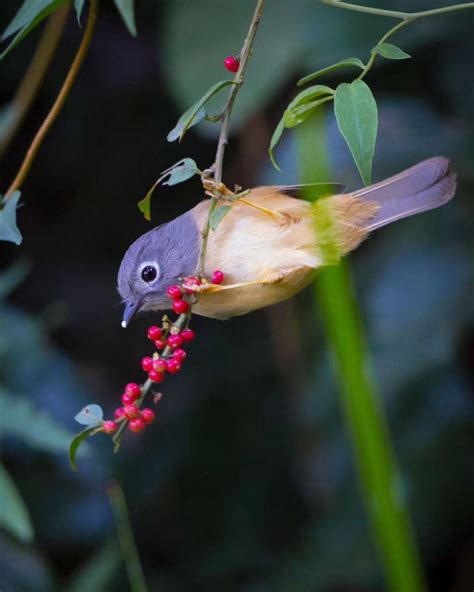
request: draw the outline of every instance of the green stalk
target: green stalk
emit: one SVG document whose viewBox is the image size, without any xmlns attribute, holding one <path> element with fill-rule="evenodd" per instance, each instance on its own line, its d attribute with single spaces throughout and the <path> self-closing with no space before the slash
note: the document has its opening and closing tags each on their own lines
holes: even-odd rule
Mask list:
<svg viewBox="0 0 474 592">
<path fill-rule="evenodd" d="M 388 590 L 395 592 L 420 592 L 425 590 L 424 577 L 408 513 L 401 490 L 401 479 L 383 408 L 371 374 L 366 339 L 352 283 L 348 260 L 336 266 L 324 268 L 315 283 L 315 305 L 319 308 L 325 330 L 334 354 L 340 391 L 340 403 L 352 443 L 361 491 L 381 560 Z M 314 117 L 295 129 L 302 183 L 326 181 L 335 177 L 330 173 L 326 145 L 324 113 L 321 109 Z"/>
</svg>

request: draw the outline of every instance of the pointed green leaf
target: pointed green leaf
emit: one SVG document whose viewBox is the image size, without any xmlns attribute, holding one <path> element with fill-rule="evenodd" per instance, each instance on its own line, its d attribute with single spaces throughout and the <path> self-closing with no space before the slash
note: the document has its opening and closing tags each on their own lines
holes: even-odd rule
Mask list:
<svg viewBox="0 0 474 592">
<path fill-rule="evenodd" d="M 97 430 L 97 426 L 93 426 L 85 429 L 77 434 L 73 439 L 70 444 L 69 449 L 69 460 L 71 467 L 74 471 L 78 470 L 76 462 L 76 458 L 79 448 L 83 442 Z"/>
<path fill-rule="evenodd" d="M 12 535 L 22 542 L 27 543 L 31 542 L 34 537 L 33 527 L 31 521 L 26 505 L 12 478 L 3 465 L 0 463 L 0 527 L 5 529 Z"/>
<path fill-rule="evenodd" d="M 210 229 L 215 231 L 220 223 L 230 210 L 232 206 L 220 206 L 213 211 L 211 215 L 210 222 Z"/>
<path fill-rule="evenodd" d="M 177 139 L 181 140 L 188 129 L 203 120 L 206 116 L 206 112 L 203 107 L 208 100 L 217 93 L 224 88 L 235 83 L 231 80 L 224 80 L 213 85 L 205 94 L 182 115 L 173 129 L 168 134 L 166 139 L 170 142 L 174 141 Z"/>
<path fill-rule="evenodd" d="M 169 174 L 169 178 L 162 184 L 170 186 L 178 184 L 187 180 L 193 176 L 198 173 L 198 168 L 195 161 L 190 158 L 185 158 L 178 162 L 165 172 Z"/>
<path fill-rule="evenodd" d="M 348 58 L 334 64 L 325 68 L 319 70 L 315 72 L 304 77 L 297 82 L 297 86 L 302 86 L 310 82 L 316 78 L 328 73 L 332 72 L 341 68 L 350 67 L 356 67 L 362 70 L 365 68 L 365 64 L 358 58 Z"/>
<path fill-rule="evenodd" d="M 388 43 L 383 43 L 374 47 L 371 52 L 379 55 L 387 59 L 398 60 L 408 59 L 412 57 L 394 44 Z"/>
<path fill-rule="evenodd" d="M 186 158 L 179 161 L 167 170 L 163 171 L 159 179 L 154 184 L 143 199 L 138 202 L 138 208 L 143 213 L 146 220 L 151 221 L 151 199 L 155 190 L 160 183 L 170 186 L 183 182 L 200 172 L 194 160 L 189 158 Z M 162 181 L 167 177 L 169 178 L 165 181 Z"/>
<path fill-rule="evenodd" d="M 134 4 L 134 0 L 114 0 L 114 3 L 120 14 L 125 24 L 131 35 L 135 37 L 137 34 L 135 19 Z"/>
<path fill-rule="evenodd" d="M 301 104 L 291 110 L 285 111 L 283 119 L 286 128 L 292 128 L 300 124 L 306 120 L 320 105 L 326 102 L 327 96 L 322 99 L 318 100 Z"/>
<path fill-rule="evenodd" d="M 279 166 L 276 161 L 274 154 L 274 150 L 280 139 L 284 131 L 285 127 L 284 119 L 282 118 L 275 129 L 271 139 L 269 148 L 268 150 L 270 159 L 274 167 L 280 172 L 282 172 Z"/>
<path fill-rule="evenodd" d="M 287 110 L 290 110 L 300 105 L 301 104 L 310 102 L 323 95 L 333 95 L 335 91 L 331 88 L 327 86 L 323 85 L 315 85 L 310 87 L 309 87 L 299 93 L 288 105 Z"/>
<path fill-rule="evenodd" d="M 77 20 L 80 26 L 80 20 L 84 5 L 85 1 L 86 0 L 74 0 L 74 6 L 76 13 Z"/>
<path fill-rule="evenodd" d="M 3 207 L 0 210 L 0 240 L 12 242 L 18 245 L 22 243 L 22 236 L 17 226 L 16 215 L 18 204 L 21 194 L 19 191 L 15 191 L 4 203 Z"/>
<path fill-rule="evenodd" d="M 31 31 L 45 18 L 50 14 L 66 3 L 69 0 L 25 0 L 13 19 L 2 35 L 1 40 L 2 41 L 11 36 L 16 35 L 7 47 L 0 55 L 0 59 L 2 59 Z"/>
<path fill-rule="evenodd" d="M 369 87 L 360 79 L 353 82 L 340 84 L 336 90 L 334 104 L 336 118 L 339 129 L 350 149 L 363 181 L 367 186 L 371 181 L 372 162 L 374 155 L 378 124 L 377 104 Z"/>
</svg>

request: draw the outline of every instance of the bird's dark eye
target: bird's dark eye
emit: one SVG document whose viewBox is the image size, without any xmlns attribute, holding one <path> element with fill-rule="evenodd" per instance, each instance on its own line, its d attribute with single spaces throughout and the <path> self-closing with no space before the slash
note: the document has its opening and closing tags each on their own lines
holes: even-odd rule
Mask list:
<svg viewBox="0 0 474 592">
<path fill-rule="evenodd" d="M 154 266 L 148 265 L 143 268 L 143 269 L 141 273 L 141 278 L 142 276 L 143 281 L 149 283 L 155 280 L 157 276 L 157 270 Z"/>
</svg>

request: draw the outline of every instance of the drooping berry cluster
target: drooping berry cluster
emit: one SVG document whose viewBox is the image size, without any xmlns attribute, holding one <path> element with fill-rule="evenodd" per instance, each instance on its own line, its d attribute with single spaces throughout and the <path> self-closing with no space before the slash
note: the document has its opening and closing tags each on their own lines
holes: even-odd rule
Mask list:
<svg viewBox="0 0 474 592">
<path fill-rule="evenodd" d="M 149 408 L 141 408 L 144 398 L 152 385 L 163 382 L 167 374 L 176 375 L 181 369 L 183 363 L 187 356 L 185 346 L 195 339 L 195 332 L 188 326 L 190 321 L 192 304 L 195 299 L 195 288 L 201 285 L 202 281 L 195 277 L 187 277 L 183 282 L 182 286 L 174 285 L 168 287 L 166 293 L 171 302 L 171 307 L 176 314 L 180 315 L 174 323 L 165 315 L 162 320 L 162 326 L 155 325 L 148 327 L 147 338 L 154 343 L 155 350 L 151 356 L 145 356 L 141 361 L 141 368 L 148 374 L 148 379 L 142 386 L 133 382 L 127 384 L 121 398 L 121 406 L 114 411 L 114 420 L 106 420 L 102 422 L 102 431 L 109 435 L 115 434 L 119 427 L 123 430 L 122 424 L 127 424 L 130 431 L 137 433 L 141 432 L 155 420 L 155 412 Z M 220 285 L 224 280 L 224 274 L 219 270 L 215 270 L 211 277 L 211 283 Z M 161 398 L 161 394 L 155 394 L 153 402 L 157 403 Z"/>
</svg>

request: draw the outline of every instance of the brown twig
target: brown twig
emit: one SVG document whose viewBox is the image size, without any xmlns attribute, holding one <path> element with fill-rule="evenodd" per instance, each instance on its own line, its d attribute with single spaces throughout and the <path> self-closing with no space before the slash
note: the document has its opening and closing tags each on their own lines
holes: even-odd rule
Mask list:
<svg viewBox="0 0 474 592">
<path fill-rule="evenodd" d="M 16 176 L 5 195 L 7 199 L 14 191 L 19 189 L 26 178 L 42 143 L 46 135 L 59 114 L 73 85 L 86 54 L 92 38 L 97 18 L 98 4 L 98 0 L 91 0 L 89 10 L 87 23 L 81 43 L 64 82 L 56 99 L 52 107 L 35 136 L 28 150 L 21 166 Z"/>
<path fill-rule="evenodd" d="M 222 121 L 213 170 L 214 176 L 214 180 L 217 184 L 222 182 L 222 175 L 224 154 L 228 141 L 230 119 L 234 103 L 237 95 L 244 80 L 244 73 L 250 56 L 253 43 L 261 17 L 265 0 L 258 0 L 255 9 L 240 55 L 240 59 L 239 68 L 234 77 L 234 83 L 231 87 L 222 115 Z M 204 275 L 205 260 L 211 219 L 212 214 L 216 207 L 220 194 L 215 192 L 210 202 L 208 213 L 201 235 L 202 235 L 201 249 L 198 264 L 197 274 L 201 276 Z"/>
<path fill-rule="evenodd" d="M 6 151 L 17 132 L 36 96 L 53 57 L 64 29 L 71 5 L 67 4 L 56 10 L 47 22 L 27 70 L 8 108 L 12 110 L 12 115 L 7 128 L 0 141 L 0 157 Z"/>
</svg>

